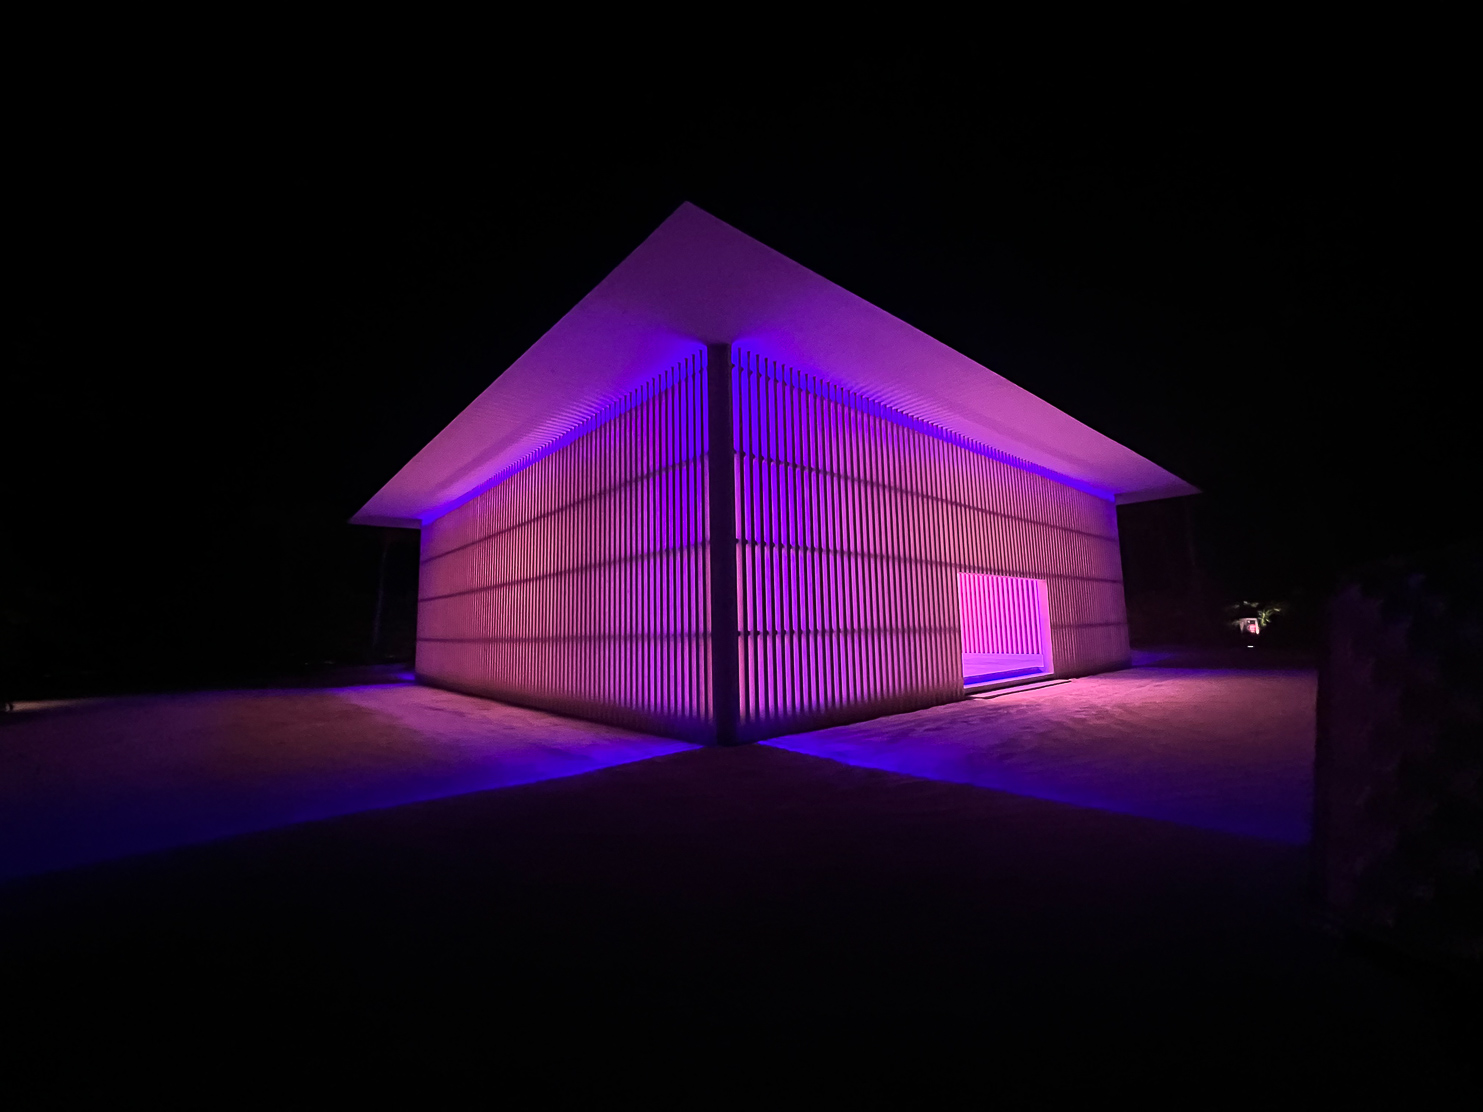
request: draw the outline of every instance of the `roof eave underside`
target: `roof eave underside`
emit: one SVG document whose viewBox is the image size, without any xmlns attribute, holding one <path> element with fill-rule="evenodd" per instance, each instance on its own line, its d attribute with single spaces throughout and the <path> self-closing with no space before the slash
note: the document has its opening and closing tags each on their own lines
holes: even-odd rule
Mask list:
<svg viewBox="0 0 1483 1112">
<path fill-rule="evenodd" d="M 414 526 L 433 520 L 501 472 L 550 443 L 602 408 L 709 342 L 726 342 L 805 371 L 972 440 L 1069 478 L 1122 503 L 1198 493 L 1195 487 L 954 350 L 689 204 L 683 206 L 414 457 L 351 520 L 357 524 Z"/>
</svg>

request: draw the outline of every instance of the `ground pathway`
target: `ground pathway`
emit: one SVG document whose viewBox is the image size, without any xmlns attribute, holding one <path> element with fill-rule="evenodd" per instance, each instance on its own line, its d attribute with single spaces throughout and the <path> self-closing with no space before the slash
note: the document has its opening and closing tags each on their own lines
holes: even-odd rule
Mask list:
<svg viewBox="0 0 1483 1112">
<path fill-rule="evenodd" d="M 1134 668 L 1041 687 L 1010 689 L 918 712 L 777 739 L 769 744 L 850 763 L 999 789 L 1021 794 L 1299 844 L 1308 841 L 1311 819 L 1315 677 L 1310 670 L 1193 667 L 1167 659 L 1156 666 Z"/>
<path fill-rule="evenodd" d="M 225 691 L 22 705 L 0 729 L 0 880 L 322 818 L 575 774 L 693 748 L 684 743 L 402 682 L 320 690 Z M 1307 840 L 1311 790 L 1314 678 L 1310 670 L 1161 667 L 1136 668 L 772 741 L 771 745 L 835 760 L 1295 843 Z"/>
<path fill-rule="evenodd" d="M 219 693 L 29 709 L 0 729 L 0 828 L 14 879 L 0 889 L 1 995 L 35 1047 L 130 1048 L 131 1061 L 229 1061 L 237 1073 L 354 1061 L 352 1089 L 414 1060 L 430 1076 L 474 1067 L 494 1085 L 516 1077 L 566 1078 L 617 1057 L 656 1076 L 696 1061 L 725 1062 L 707 1083 L 710 1098 L 781 1066 L 829 1077 L 833 1092 L 885 1082 L 981 1084 L 985 1096 L 1019 1086 L 1104 1088 L 1115 1080 L 1165 1087 L 1187 1107 L 1251 1085 L 1337 1089 L 1404 1082 L 1414 1096 L 1459 1084 L 1465 1061 L 1454 996 L 1412 971 L 1387 965 L 1317 929 L 1307 902 L 1306 761 L 1311 758 L 1311 674 L 1279 670 L 1148 668 L 761 745 L 706 750 L 402 684 L 327 691 Z"/>
</svg>

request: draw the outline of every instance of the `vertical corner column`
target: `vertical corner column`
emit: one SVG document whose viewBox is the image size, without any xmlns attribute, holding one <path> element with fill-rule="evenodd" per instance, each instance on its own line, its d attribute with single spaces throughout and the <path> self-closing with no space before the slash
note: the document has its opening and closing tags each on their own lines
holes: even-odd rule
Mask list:
<svg viewBox="0 0 1483 1112">
<path fill-rule="evenodd" d="M 710 609 L 712 681 L 715 739 L 718 744 L 735 744 L 738 740 L 739 701 L 734 462 L 732 395 L 732 359 L 730 343 L 707 344 L 706 364 L 708 391 L 709 516 L 711 605 Z"/>
</svg>

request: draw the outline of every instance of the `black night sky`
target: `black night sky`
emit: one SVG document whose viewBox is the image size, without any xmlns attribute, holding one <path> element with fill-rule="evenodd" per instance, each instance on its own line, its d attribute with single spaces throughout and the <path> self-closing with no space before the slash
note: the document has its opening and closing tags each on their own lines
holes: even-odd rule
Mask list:
<svg viewBox="0 0 1483 1112">
<path fill-rule="evenodd" d="M 1188 512 L 1208 609 L 1243 598 L 1302 600 L 1311 619 L 1335 573 L 1357 563 L 1476 536 L 1474 356 L 1457 342 L 1472 309 L 1468 156 L 1445 78 L 1337 76 L 1300 85 L 1269 72 L 1211 90 L 1157 83 L 1068 94 L 942 75 L 925 61 L 785 86 L 763 72 L 712 95 L 677 77 L 557 103 L 518 78 L 480 78 L 413 94 L 404 75 L 291 88 L 272 80 L 191 87 L 154 79 L 38 99 L 13 138 L 8 249 L 12 296 L 5 412 L 4 661 L 15 697 L 240 682 L 367 660 L 383 534 L 344 523 L 372 493 L 684 200 L 689 200 L 993 369 L 1202 488 Z M 1124 523 L 1129 589 L 1186 593 L 1182 505 Z M 384 657 L 410 651 L 416 548 L 401 534 L 390 542 Z"/>
</svg>

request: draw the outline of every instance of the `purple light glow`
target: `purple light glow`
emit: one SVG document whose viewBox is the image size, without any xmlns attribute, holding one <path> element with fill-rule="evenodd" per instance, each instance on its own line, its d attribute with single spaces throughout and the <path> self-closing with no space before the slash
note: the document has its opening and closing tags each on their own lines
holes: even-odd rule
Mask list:
<svg viewBox="0 0 1483 1112">
<path fill-rule="evenodd" d="M 965 677 L 1047 674 L 1055 662 L 1073 673 L 1119 666 L 1127 654 L 1114 509 L 1110 501 L 900 417 L 891 410 L 751 353 L 729 367 L 733 482 L 739 737 L 749 739 L 961 698 Z M 425 528 L 418 640 L 418 675 L 453 689 L 697 740 L 714 733 L 710 562 L 709 507 L 709 369 L 698 356 L 645 385 Z M 964 573 L 983 588 L 981 613 L 1003 624 L 1010 641 L 967 648 L 960 590 Z"/>
<path fill-rule="evenodd" d="M 1172 476 L 930 338 L 695 209 L 685 205 L 367 504 L 361 521 L 414 513 L 424 529 L 423 581 L 419 592 L 418 675 L 449 688 L 697 740 L 743 740 L 960 699 L 966 681 L 1087 673 L 1123 665 L 1128 653 L 1114 502 L 1189 489 Z M 1036 633 L 1022 644 L 969 648 L 959 594 L 961 573 L 1022 584 L 988 608 Z M 656 379 L 636 381 L 643 358 L 689 334 L 691 354 Z M 736 347 L 738 335 L 830 371 L 827 378 Z"/>
<path fill-rule="evenodd" d="M 770 739 L 765 744 L 851 764 L 1230 833 L 1295 844 L 1308 841 L 1311 823 L 1315 679 L 1311 672 L 1135 668 L 1032 689 L 1009 691 L 991 700 L 969 699 L 912 713 Z"/>
<path fill-rule="evenodd" d="M 1002 582 L 1004 595 L 984 595 L 982 612 L 1023 635 L 1013 643 L 985 643 L 977 651 L 997 653 L 987 671 L 1044 673 L 1054 665 L 1074 674 L 1119 666 L 1127 659 L 1115 512 L 1109 501 L 904 422 L 840 389 L 748 352 L 739 359 L 733 375 L 742 718 L 742 735 L 754 738 L 957 700 L 963 695 L 965 642 L 959 578 L 966 572 L 974 583 Z"/>
<path fill-rule="evenodd" d="M 558 717 L 428 687 L 392 684 L 318 691 L 225 692 L 80 701 L 71 706 L 17 710 L 7 727 L 4 766 L 26 769 L 24 775 L 0 775 L 0 881 L 354 813 L 570 776 L 692 748 L 684 742 Z"/>
<path fill-rule="evenodd" d="M 424 527 L 419 591 L 417 673 L 432 683 L 474 694 L 697 740 L 707 735 L 712 720 L 710 671 L 707 404 L 703 352 L 694 355 L 535 454 L 506 477 Z"/>
<path fill-rule="evenodd" d="M 760 362 L 769 365 L 780 380 L 793 387 L 832 402 L 850 407 L 864 414 L 886 420 L 917 433 L 944 441 L 973 453 L 1052 480 L 1109 501 L 1116 501 L 1116 494 L 1100 486 L 1083 481 L 912 415 L 885 403 L 829 382 L 815 372 L 801 372 L 792 365 L 771 355 L 763 355 L 743 343 L 738 346 L 738 362 L 743 365 Z"/>
<path fill-rule="evenodd" d="M 1054 672 L 1051 631 L 1045 581 L 1020 577 L 963 573 L 958 576 L 963 655 L 963 673 L 965 685 Z"/>
<path fill-rule="evenodd" d="M 651 376 L 654 369 L 677 363 L 700 342 L 727 342 L 764 351 L 779 351 L 861 398 L 974 445 L 992 445 L 1004 455 L 1122 501 L 1193 493 L 1195 488 L 991 371 L 688 203 L 680 208 L 378 492 L 354 519 L 366 522 L 424 524 L 497 475 L 506 472 Z"/>
<path fill-rule="evenodd" d="M 589 416 L 578 421 L 573 427 L 474 486 L 464 493 L 430 509 L 421 520 L 424 525 L 439 518 L 593 432 L 601 426 L 617 419 L 646 401 L 650 395 L 641 387 L 603 406 Z M 652 383 L 644 383 L 645 387 L 662 392 L 672 386 L 700 360 L 704 350 L 696 345 L 690 345 L 691 350 L 678 357 L 672 367 Z"/>
</svg>

